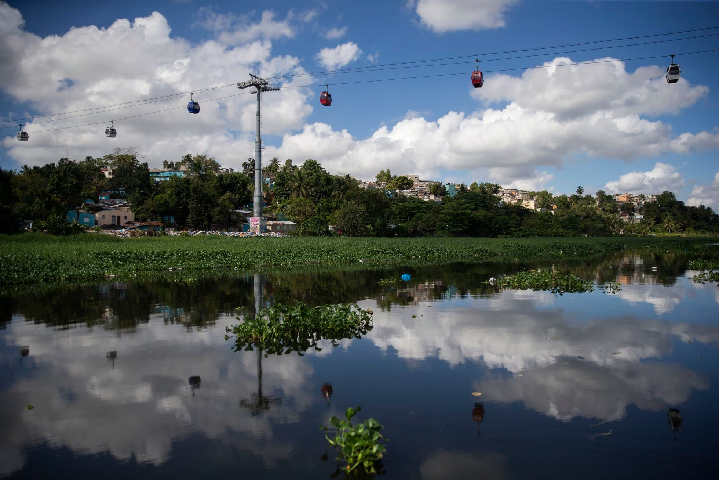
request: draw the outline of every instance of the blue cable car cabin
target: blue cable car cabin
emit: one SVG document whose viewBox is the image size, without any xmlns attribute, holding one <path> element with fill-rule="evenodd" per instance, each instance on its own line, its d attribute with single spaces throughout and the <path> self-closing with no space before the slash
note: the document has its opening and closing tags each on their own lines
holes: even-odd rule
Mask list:
<svg viewBox="0 0 719 480">
<path fill-rule="evenodd" d="M 198 114 L 200 111 L 200 107 L 199 103 L 194 101 L 190 101 L 187 106 L 187 109 L 189 113 L 194 114 Z"/>
</svg>

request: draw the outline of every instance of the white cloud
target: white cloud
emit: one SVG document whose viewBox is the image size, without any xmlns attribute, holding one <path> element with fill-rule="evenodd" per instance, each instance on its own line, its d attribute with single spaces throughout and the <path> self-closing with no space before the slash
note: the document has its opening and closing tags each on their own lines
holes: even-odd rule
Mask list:
<svg viewBox="0 0 719 480">
<path fill-rule="evenodd" d="M 605 189 L 609 193 L 642 193 L 651 194 L 660 193 L 666 190 L 675 191 L 684 185 L 684 180 L 678 171 L 671 165 L 657 162 L 652 170 L 647 172 L 631 172 L 620 176 L 619 180 L 606 183 Z"/>
<path fill-rule="evenodd" d="M 202 7 L 198 12 L 198 18 L 197 25 L 213 31 L 218 35 L 218 40 L 224 44 L 235 45 L 251 42 L 258 39 L 269 40 L 285 37 L 293 38 L 296 32 L 288 20 L 276 21 L 274 11 L 263 11 L 260 22 L 253 23 L 248 15 L 237 15 L 233 13 L 223 14 L 216 14 L 210 7 Z"/>
<path fill-rule="evenodd" d="M 42 38 L 22 30 L 22 17 L 18 11 L 0 2 L 0 58 L 5 65 L 0 71 L 0 83 L 4 92 L 17 101 L 31 103 L 39 114 L 99 108 L 143 98 L 151 98 L 204 87 L 228 85 L 228 79 L 249 78 L 248 73 L 257 73 L 265 77 L 304 72 L 295 56 L 272 56 L 271 25 L 276 24 L 266 12 L 259 24 L 249 25 L 244 38 L 253 40 L 230 46 L 214 39 L 194 44 L 178 37 L 171 37 L 168 21 L 159 12 L 133 21 L 118 20 L 106 29 L 90 26 L 73 28 L 63 35 Z M 214 155 L 220 163 L 237 167 L 253 153 L 256 103 L 253 95 L 230 85 L 215 91 L 195 93 L 194 97 L 201 105 L 201 113 L 193 116 L 182 111 L 190 95 L 169 101 L 112 110 L 54 122 L 39 117 L 24 128 L 31 134 L 29 143 L 11 142 L 10 155 L 19 164 L 38 165 L 57 160 L 69 150 L 70 158 L 105 155 L 117 146 L 137 146 L 145 153 L 151 166 L 159 165 L 164 160 L 176 160 L 188 152 Z M 308 103 L 312 91 L 302 88 L 288 88 L 263 95 L 263 109 L 268 114 L 263 120 L 263 132 L 281 135 L 289 129 L 301 128 L 313 108 Z M 220 32 L 232 35 L 240 17 L 227 20 L 216 16 L 212 19 Z M 107 139 L 103 133 L 106 123 L 114 119 L 118 134 L 116 139 Z M 45 132 L 39 131 L 96 122 L 100 125 Z M 138 117 L 125 122 L 121 118 L 171 108 L 177 108 L 166 112 Z M 107 55 L 108 51 L 132 51 L 133 55 Z M 23 111 L 11 116 L 25 116 Z M 295 86 L 291 81 L 283 86 Z"/>
<path fill-rule="evenodd" d="M 505 23 L 504 15 L 510 6 L 519 0 L 418 0 L 408 2 L 409 7 L 415 7 L 415 11 L 419 17 L 421 23 L 430 29 L 438 33 L 462 30 L 477 30 L 504 27 Z"/>
<path fill-rule="evenodd" d="M 551 112 L 561 119 L 578 118 L 600 112 L 609 112 L 615 117 L 625 117 L 635 115 L 675 114 L 708 95 L 709 88 L 704 86 L 693 86 L 683 78 L 676 84 L 668 85 L 663 76 L 663 69 L 658 66 L 640 67 L 632 73 L 626 71 L 624 62 L 610 58 L 597 59 L 595 63 L 572 65 L 571 58 L 561 57 L 544 63 L 543 67 L 525 71 L 520 78 L 502 74 L 488 76 L 483 87 L 472 91 L 474 97 L 487 103 L 516 102 L 526 108 L 536 111 Z"/>
<path fill-rule="evenodd" d="M 604 64 L 559 67 L 572 61 L 560 58 L 547 63 L 548 68 L 530 71 L 517 78 L 502 75 L 488 78 L 481 92 L 473 89 L 471 93 L 486 102 L 508 102 L 505 106 L 488 108 L 471 113 L 450 112 L 435 121 L 416 116 L 379 129 L 368 139 L 354 139 L 348 131 L 336 132 L 328 125 L 306 126 L 303 132 L 286 136 L 276 155 L 285 158 L 315 158 L 331 171 L 348 171 L 359 178 L 372 179 L 378 170 L 388 167 L 406 172 L 412 171 L 429 178 L 435 177 L 439 171 L 462 171 L 473 177 L 525 188 L 546 188 L 553 176 L 540 167 L 561 167 L 567 159 L 577 155 L 626 160 L 675 153 L 686 153 L 719 147 L 719 134 L 712 132 L 686 133 L 673 137 L 671 126 L 661 121 L 650 121 L 641 115 L 675 112 L 691 105 L 707 94 L 707 87 L 692 85 L 684 79 L 675 85 L 667 85 L 659 67 L 643 67 L 632 73 L 626 73 L 624 63 L 614 60 Z M 665 170 L 642 175 L 655 187 L 674 188 L 681 183 L 681 177 Z M 594 80 L 598 77 L 617 79 L 616 83 Z M 566 75 L 572 71 L 576 78 Z"/>
<path fill-rule="evenodd" d="M 343 27 L 341 28 L 332 28 L 325 33 L 324 36 L 327 39 L 331 40 L 338 39 L 342 37 L 346 34 L 347 28 L 348 27 Z"/>
<path fill-rule="evenodd" d="M 708 185 L 695 185 L 692 190 L 687 201 L 687 205 L 694 206 L 702 205 L 716 209 L 719 205 L 719 172 L 717 172 L 712 183 Z"/>
<path fill-rule="evenodd" d="M 368 54 L 366 57 L 367 60 L 372 63 L 376 63 L 378 60 L 380 56 L 380 53 L 378 52 L 373 53 L 375 54 Z"/>
<path fill-rule="evenodd" d="M 362 52 L 354 42 L 348 42 L 333 48 L 323 48 L 316 56 L 317 61 L 324 67 L 331 70 L 339 68 L 359 59 L 362 54 Z"/>
</svg>

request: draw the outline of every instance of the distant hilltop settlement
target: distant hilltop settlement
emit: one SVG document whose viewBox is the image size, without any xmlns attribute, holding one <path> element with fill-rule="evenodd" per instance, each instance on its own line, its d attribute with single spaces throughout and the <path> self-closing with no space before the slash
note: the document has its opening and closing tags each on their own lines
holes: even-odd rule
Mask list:
<svg viewBox="0 0 719 480">
<path fill-rule="evenodd" d="M 405 196 L 415 197 L 425 201 L 440 201 L 445 196 L 454 197 L 463 187 L 471 191 L 471 187 L 458 183 L 443 183 L 432 180 L 422 180 L 416 175 L 403 175 L 412 181 L 412 187 L 396 191 Z M 527 209 L 542 212 L 546 211 L 552 213 L 557 209 L 557 205 L 552 202 L 552 197 L 548 198 L 546 202 L 542 202 L 538 197 L 543 193 L 517 189 L 500 187 L 496 194 L 504 205 L 520 205 Z M 644 204 L 656 201 L 656 195 L 621 193 L 623 194 L 606 195 L 616 200 L 618 208 L 625 204 L 633 204 L 633 214 L 627 213 L 620 208 L 620 217 L 625 220 L 641 220 L 641 213 L 644 209 Z M 364 188 L 385 188 L 391 191 L 392 187 L 389 182 L 369 181 L 370 182 L 360 181 L 360 185 Z"/>
</svg>

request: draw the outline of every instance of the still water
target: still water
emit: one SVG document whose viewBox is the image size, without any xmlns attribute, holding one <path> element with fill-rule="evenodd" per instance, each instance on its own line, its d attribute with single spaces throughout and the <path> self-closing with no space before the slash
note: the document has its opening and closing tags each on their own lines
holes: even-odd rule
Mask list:
<svg viewBox="0 0 719 480">
<path fill-rule="evenodd" d="M 211 280 L 108 283 L 90 286 L 23 290 L 0 296 L 0 478 L 201 478 L 328 479 L 338 467 L 318 426 L 352 406 L 362 406 L 361 418 L 376 417 L 389 441 L 380 479 L 628 478 L 719 478 L 719 287 L 693 283 L 683 260 L 635 252 L 555 267 L 598 282 L 620 281 L 621 291 L 557 295 L 532 291 L 496 291 L 484 281 L 526 266 L 463 265 L 365 272 L 267 275 Z M 234 352 L 224 329 L 237 323 L 237 308 L 254 312 L 255 305 L 292 304 L 300 301 L 313 305 L 351 302 L 374 311 L 374 328 L 365 336 L 301 355 L 258 356 L 256 352 Z M 382 278 L 397 278 L 396 288 L 379 286 Z M 670 407 L 675 411 L 673 429 L 668 416 Z M 398 280 L 403 273 L 412 274 L 409 282 Z M 331 396 L 323 385 L 332 383 Z"/>
</svg>

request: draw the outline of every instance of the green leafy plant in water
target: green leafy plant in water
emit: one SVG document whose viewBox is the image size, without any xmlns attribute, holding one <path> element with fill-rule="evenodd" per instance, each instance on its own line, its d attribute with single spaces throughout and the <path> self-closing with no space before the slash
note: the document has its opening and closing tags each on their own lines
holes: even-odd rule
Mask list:
<svg viewBox="0 0 719 480">
<path fill-rule="evenodd" d="M 695 260 L 691 260 L 688 264 L 688 268 L 694 270 L 704 270 L 704 271 L 691 277 L 695 283 L 719 282 L 719 260 L 697 259 Z"/>
<path fill-rule="evenodd" d="M 502 288 L 521 290 L 549 291 L 556 295 L 562 295 L 565 293 L 575 293 L 590 292 L 594 290 L 594 283 L 570 274 L 563 274 L 550 270 L 531 270 L 520 272 L 514 275 L 510 275 L 496 280 L 494 284 Z"/>
<path fill-rule="evenodd" d="M 311 348 L 320 351 L 318 344 L 321 340 L 330 340 L 333 347 L 338 345 L 337 341 L 342 339 L 359 338 L 372 329 L 372 309 L 363 310 L 358 305 L 340 304 L 319 306 L 311 308 L 301 302 L 292 307 L 277 305 L 260 311 L 258 316 L 245 316 L 243 322 L 233 327 L 227 327 L 227 333 L 232 333 L 235 338 L 234 351 L 251 351 L 256 347 L 265 352 L 265 356 L 272 354 L 288 354 L 294 351 L 302 357 L 303 352 Z M 226 340 L 233 338 L 229 335 L 225 336 Z"/>
<path fill-rule="evenodd" d="M 620 283 L 616 282 L 606 282 L 604 285 L 604 292 L 607 293 L 611 294 L 615 294 L 620 291 L 621 291 L 621 287 Z"/>
<path fill-rule="evenodd" d="M 335 435 L 332 439 L 327 433 L 330 428 L 320 424 L 320 429 L 324 431 L 329 444 L 339 450 L 337 461 L 347 463 L 343 470 L 346 474 L 363 468 L 365 472 L 373 474 L 377 472 L 377 464 L 381 460 L 386 449 L 382 443 L 389 441 L 380 434 L 383 427 L 379 422 L 371 418 L 355 425 L 351 421 L 352 417 L 362 409 L 358 405 L 357 409 L 348 408 L 344 418 L 340 419 L 335 416 L 330 417 L 330 424 L 335 430 Z"/>
<path fill-rule="evenodd" d="M 379 280 L 378 284 L 383 287 L 395 287 L 397 284 L 397 279 L 395 278 L 384 278 L 380 280 Z"/>
</svg>

